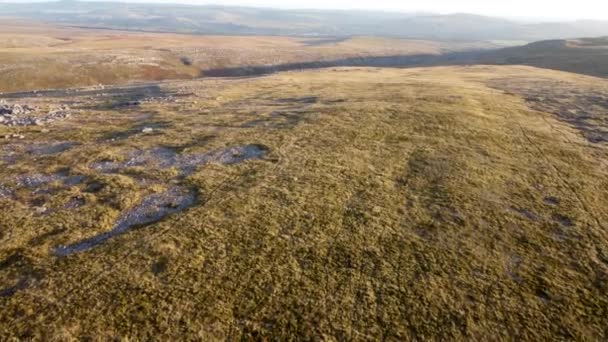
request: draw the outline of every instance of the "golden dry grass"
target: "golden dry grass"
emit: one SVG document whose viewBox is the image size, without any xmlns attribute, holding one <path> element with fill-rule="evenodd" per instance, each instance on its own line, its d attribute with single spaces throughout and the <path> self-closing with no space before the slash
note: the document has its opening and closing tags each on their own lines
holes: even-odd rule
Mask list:
<svg viewBox="0 0 608 342">
<path fill-rule="evenodd" d="M 33 215 L 30 192 L 17 189 L 19 201 L 4 200 L 0 214 L 0 288 L 12 286 L 22 277 L 30 277 L 29 287 L 1 299 L 0 333 L 3 338 L 66 339 L 197 339 L 450 340 L 603 340 L 608 338 L 608 231 L 608 157 L 605 143 L 590 143 L 577 128 L 554 114 L 532 110 L 521 96 L 495 89 L 497 80 L 509 80 L 513 85 L 534 78 L 606 91 L 605 80 L 525 67 L 491 67 L 479 66 L 399 70 L 351 68 L 286 73 L 246 80 L 169 82 L 160 85 L 162 90 L 192 94 L 172 103 L 147 103 L 135 108 L 83 110 L 74 120 L 56 124 L 47 135 L 34 128 L 21 129 L 27 143 L 46 141 L 73 141 L 80 144 L 58 155 L 42 157 L 24 156 L 0 169 L 1 180 L 26 172 L 54 172 L 61 168 L 104 184 L 100 192 L 86 192 L 83 186 L 58 189 L 54 196 L 38 195 L 59 207 L 73 196 L 83 198 L 86 204 L 75 211 L 61 210 L 43 217 Z M 121 159 L 126 149 L 165 146 L 181 151 L 206 151 L 227 146 L 255 143 L 270 149 L 265 158 L 236 165 L 207 164 L 181 182 L 199 193 L 199 204 L 183 213 L 117 237 L 97 248 L 67 257 L 52 256 L 51 248 L 107 231 L 119 213 L 172 180 L 172 172 L 143 168 L 126 170 L 117 175 L 99 174 L 87 166 L 92 160 Z M 153 136 L 137 134 L 113 142 L 106 138 L 141 124 L 164 123 Z M 141 178 L 157 180 L 156 186 L 136 181 Z M 16 130 L 2 127 L 0 134 Z M 63 99 L 37 99 L 41 102 Z"/>
<path fill-rule="evenodd" d="M 71 28 L 9 21 L 0 25 L 0 92 L 6 92 L 86 86 L 101 84 L 119 84 L 135 80 L 188 79 L 200 77 L 202 70 L 260 65 L 272 65 L 342 59 L 352 57 L 433 54 L 482 46 L 482 43 L 455 43 L 364 37 L 360 37 L 317 44 L 318 39 L 269 36 L 208 36 L 155 33 L 145 33 Z"/>
</svg>

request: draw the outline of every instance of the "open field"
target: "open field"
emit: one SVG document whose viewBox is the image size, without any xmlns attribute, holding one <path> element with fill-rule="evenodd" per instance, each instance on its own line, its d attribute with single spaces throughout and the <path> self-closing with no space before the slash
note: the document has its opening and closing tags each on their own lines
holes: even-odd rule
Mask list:
<svg viewBox="0 0 608 342">
<path fill-rule="evenodd" d="M 0 25 L 0 92 L 113 84 L 119 84 L 134 80 L 190 79 L 206 75 L 205 70 L 221 70 L 227 68 L 329 61 L 353 58 L 392 56 L 435 55 L 457 51 L 493 48 L 496 44 L 483 42 L 441 42 L 365 37 L 341 38 L 304 38 L 257 36 L 205 36 L 78 29 L 29 23 L 9 22 Z"/>
<path fill-rule="evenodd" d="M 400 69 L 344 68 L 282 73 L 250 79 L 209 79 L 147 83 L 111 88 L 0 96 L 8 102 L 44 108 L 68 104 L 73 111 L 71 118 L 44 126 L 0 127 L 0 135 L 23 135 L 0 142 L 0 339 L 43 339 L 96 338 L 233 340 L 248 339 L 401 340 L 405 339 L 472 340 L 607 340 L 608 334 L 608 158 L 607 132 L 608 80 L 528 67 L 474 66 Z M 73 38 L 65 51 L 93 43 Z M 59 49 L 44 41 L 39 49 Z M 302 44 L 286 38 L 284 44 Z"/>
</svg>

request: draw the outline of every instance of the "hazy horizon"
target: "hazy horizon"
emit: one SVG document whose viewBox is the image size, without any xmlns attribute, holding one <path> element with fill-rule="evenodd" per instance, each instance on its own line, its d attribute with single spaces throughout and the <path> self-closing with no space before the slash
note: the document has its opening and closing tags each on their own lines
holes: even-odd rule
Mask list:
<svg viewBox="0 0 608 342">
<path fill-rule="evenodd" d="M 456 2 L 441 0 L 426 0 L 423 5 L 407 5 L 387 0 L 378 0 L 373 2 L 358 0 L 330 0 L 326 1 L 316 0 L 304 1 L 300 0 L 292 1 L 266 0 L 226 0 L 219 2 L 215 0 L 208 1 L 204 0 L 179 0 L 175 1 L 159 0 L 94 0 L 101 1 L 144 3 L 158 3 L 198 5 L 239 6 L 285 9 L 353 10 L 365 10 L 399 12 L 430 12 L 440 14 L 467 13 L 489 16 L 519 19 L 568 20 L 608 20 L 608 3 L 600 4 L 593 0 L 581 0 L 576 2 L 560 3 L 551 2 L 546 0 L 532 2 L 524 0 L 513 0 L 509 2 L 497 1 L 465 0 Z M 44 0 L 16 0 L 8 1 L 0 0 L 1 3 L 51 2 Z"/>
</svg>

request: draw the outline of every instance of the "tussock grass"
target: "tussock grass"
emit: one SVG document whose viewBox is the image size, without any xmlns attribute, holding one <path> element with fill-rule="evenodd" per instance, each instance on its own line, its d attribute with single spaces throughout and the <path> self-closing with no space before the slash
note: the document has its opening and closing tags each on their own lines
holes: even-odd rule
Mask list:
<svg viewBox="0 0 608 342">
<path fill-rule="evenodd" d="M 27 206 L 27 192 L 17 201 L 1 201 L 0 289 L 12 286 L 25 274 L 29 287 L 1 299 L 0 335 L 41 339 L 95 338 L 228 339 L 327 339 L 331 340 L 476 339 L 486 340 L 605 339 L 608 313 L 607 279 L 608 265 L 606 144 L 589 142 L 580 131 L 553 114 L 532 110 L 520 96 L 488 87 L 494 79 L 509 79 L 513 84 L 526 77 L 605 85 L 605 81 L 530 68 L 481 67 L 396 70 L 351 68 L 280 74 L 262 78 L 227 81 L 191 81 L 163 85 L 194 93 L 179 103 L 153 103 L 122 111 L 81 112 L 82 133 L 62 131 L 60 122 L 45 139 L 73 140 L 83 144 L 55 156 L 36 159 L 25 157 L 0 169 L 2 180 L 17 172 L 66 168 L 83 173 L 103 187 L 93 193 L 81 185 L 56 193 L 55 200 L 81 194 L 87 203 L 78 209 L 37 218 Z M 115 238 L 89 251 L 59 259 L 49 249 L 108 229 L 121 210 L 132 206 L 145 194 L 176 180 L 153 169 L 136 169 L 137 176 L 158 181 L 156 185 L 136 182 L 130 173 L 100 176 L 85 165 L 101 158 L 120 158 L 127 149 L 168 146 L 180 151 L 205 151 L 242 144 L 260 144 L 270 149 L 265 158 L 234 165 L 206 164 L 179 183 L 197 190 L 200 203 L 189 210 Z M 146 112 L 169 124 L 154 135 L 135 135 L 116 142 L 98 139 L 140 123 L 137 118 Z M 40 138 L 37 132 L 27 131 L 26 143 Z M 288 125 L 276 111 L 294 115 Z M 262 117 L 267 124 L 242 125 Z"/>
</svg>

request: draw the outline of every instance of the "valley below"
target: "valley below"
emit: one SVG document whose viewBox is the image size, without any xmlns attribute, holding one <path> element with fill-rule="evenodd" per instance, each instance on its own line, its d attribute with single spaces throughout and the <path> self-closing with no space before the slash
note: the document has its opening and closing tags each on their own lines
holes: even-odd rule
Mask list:
<svg viewBox="0 0 608 342">
<path fill-rule="evenodd" d="M 28 22 L 9 21 L 0 25 L 0 92 L 38 91 L 42 90 L 104 85 L 116 85 L 137 81 L 141 82 L 180 79 L 184 80 L 211 77 L 257 76 L 273 72 L 339 66 L 415 66 L 434 61 L 442 56 L 461 55 L 471 52 L 497 48 L 502 45 L 485 41 L 470 41 L 454 42 L 358 36 L 344 38 L 267 36 L 206 36 L 165 33 L 152 33 L 98 29 L 85 29 Z M 445 62 L 446 56 L 439 61 Z"/>
</svg>

